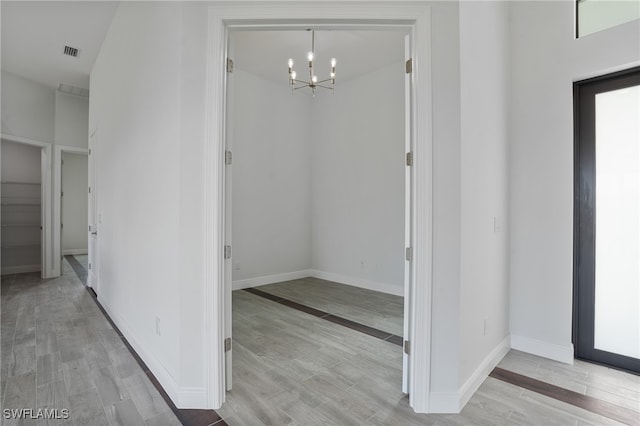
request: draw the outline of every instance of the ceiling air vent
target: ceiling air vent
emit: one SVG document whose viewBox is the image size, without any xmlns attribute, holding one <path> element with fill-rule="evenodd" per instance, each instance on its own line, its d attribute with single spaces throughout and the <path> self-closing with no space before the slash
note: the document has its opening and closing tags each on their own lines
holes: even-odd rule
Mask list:
<svg viewBox="0 0 640 426">
<path fill-rule="evenodd" d="M 65 46 L 64 50 L 64 54 L 69 56 L 76 57 L 77 57 L 78 53 L 79 50 L 76 48 L 68 46 Z"/>
</svg>

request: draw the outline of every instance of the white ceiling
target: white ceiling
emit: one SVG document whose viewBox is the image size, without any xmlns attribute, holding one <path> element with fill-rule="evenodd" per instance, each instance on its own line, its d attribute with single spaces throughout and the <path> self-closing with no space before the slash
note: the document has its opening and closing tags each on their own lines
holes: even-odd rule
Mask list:
<svg viewBox="0 0 640 426">
<path fill-rule="evenodd" d="M 1 68 L 56 89 L 62 83 L 89 89 L 89 75 L 119 2 L 115 1 L 9 1 L 1 0 L 0 4 L 1 10 Z M 320 79 L 328 78 L 330 58 L 335 57 L 337 61 L 337 83 L 353 77 L 404 60 L 404 32 L 396 30 L 364 31 L 323 30 L 316 32 L 316 73 Z M 293 58 L 298 76 L 306 79 L 307 71 L 306 53 L 311 49 L 311 31 L 296 30 L 259 31 L 238 31 L 232 33 L 235 66 L 274 81 L 287 84 L 287 59 Z M 79 54 L 76 59 L 62 54 L 65 45 L 79 48 Z"/>
<path fill-rule="evenodd" d="M 2 69 L 46 85 L 52 88 L 57 88 L 60 82 L 88 89 L 90 72 L 118 5 L 116 1 L 4 1 L 0 2 L 1 12 L 1 61 Z M 79 48 L 79 55 L 75 58 L 63 55 L 65 45 Z"/>
<path fill-rule="evenodd" d="M 404 56 L 404 32 L 396 30 L 362 31 L 323 30 L 315 32 L 315 55 L 314 64 L 315 72 L 320 80 L 329 77 L 331 58 L 337 58 L 336 83 L 343 81 L 403 60 Z M 308 79 L 307 52 L 311 51 L 311 32 L 303 30 L 279 31 L 240 31 L 232 33 L 232 43 L 234 66 L 273 81 L 288 85 L 288 59 L 292 57 L 298 78 Z"/>
</svg>

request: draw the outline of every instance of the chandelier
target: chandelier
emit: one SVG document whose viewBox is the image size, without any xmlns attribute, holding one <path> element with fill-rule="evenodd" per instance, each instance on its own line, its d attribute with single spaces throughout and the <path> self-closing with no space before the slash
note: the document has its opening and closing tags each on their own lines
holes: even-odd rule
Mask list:
<svg viewBox="0 0 640 426">
<path fill-rule="evenodd" d="M 307 54 L 309 73 L 309 79 L 305 81 L 297 79 L 297 73 L 293 68 L 294 62 L 292 58 L 288 60 L 289 83 L 291 86 L 293 94 L 297 90 L 308 87 L 311 89 L 313 98 L 314 96 L 315 98 L 316 88 L 322 88 L 331 90 L 333 93 L 335 83 L 336 59 L 332 58 L 330 63 L 331 65 L 329 78 L 319 81 L 317 76 L 314 72 L 314 64 L 315 38 L 315 31 L 311 31 L 312 36 L 311 41 L 311 51 Z"/>
</svg>

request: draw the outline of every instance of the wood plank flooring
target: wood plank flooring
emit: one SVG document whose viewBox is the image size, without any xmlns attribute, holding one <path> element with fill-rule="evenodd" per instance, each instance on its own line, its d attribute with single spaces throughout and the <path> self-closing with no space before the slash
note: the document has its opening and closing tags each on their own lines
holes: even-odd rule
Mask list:
<svg viewBox="0 0 640 426">
<path fill-rule="evenodd" d="M 67 261 L 63 262 L 64 276 L 48 280 L 40 280 L 39 273 L 2 276 L 1 299 L 1 336 L 0 401 L 3 409 L 33 409 L 24 419 L 12 419 L 2 418 L 2 425 L 22 424 L 77 425 L 177 425 L 181 424 L 153 383 L 153 375 L 143 369 L 128 349 L 126 342 L 105 317 Z M 38 409 L 68 409 L 68 418 L 32 420 Z M 59 410 L 58 417 L 66 417 Z"/>
<path fill-rule="evenodd" d="M 588 425 L 635 424 L 640 415 L 640 377 L 580 361 L 571 366 L 515 351 L 509 352 L 492 376 L 486 380 L 461 413 L 456 415 L 418 415 L 408 406 L 408 398 L 401 393 L 402 349 L 399 345 L 362 332 L 368 328 L 401 333 L 402 302 L 400 298 L 312 279 L 260 287 L 260 291 L 273 296 L 268 298 L 246 291 L 233 293 L 233 334 L 234 386 L 222 408 L 216 424 L 245 425 L 432 425 L 492 424 L 539 425 L 555 424 Z M 142 361 L 130 352 L 126 340 L 109 321 L 65 260 L 65 276 L 51 280 L 41 280 L 37 274 L 2 276 L 1 323 L 0 401 L 3 408 L 69 408 L 70 418 L 45 421 L 2 419 L 2 424 L 99 425 L 122 425 L 203 424 L 200 410 L 172 410 L 171 403 Z M 346 319 L 342 321 L 327 321 L 328 316 Z"/>
<path fill-rule="evenodd" d="M 376 338 L 387 341 L 400 346 L 404 344 L 401 336 L 394 335 L 382 330 L 338 316 L 284 298 L 280 296 L 276 296 L 261 290 L 254 288 L 247 288 L 245 291 L 268 299 L 289 307 L 340 325 L 344 326 Z"/>
<path fill-rule="evenodd" d="M 637 376 L 577 361 L 574 367 L 512 350 L 499 365 L 501 369 L 525 372 L 543 379 L 553 377 L 557 387 L 565 386 L 583 394 L 609 392 L 604 398 L 615 406 L 624 406 L 629 417 L 611 417 L 611 412 L 600 410 L 591 411 L 527 388 L 525 381 L 505 381 L 503 377 L 488 377 L 459 415 L 416 415 L 408 404 L 408 398 L 400 392 L 402 355 L 400 347 L 337 323 L 328 322 L 322 318 L 328 312 L 346 311 L 350 300 L 343 295 L 348 293 L 360 303 L 356 314 L 368 324 L 375 323 L 384 329 L 385 324 L 379 317 L 372 321 L 367 319 L 366 309 L 373 310 L 376 304 L 365 300 L 368 292 L 352 288 L 340 289 L 340 284 L 332 283 L 325 289 L 321 280 L 297 280 L 290 282 L 258 287 L 259 296 L 255 291 L 236 291 L 233 295 L 233 331 L 234 389 L 227 394 L 227 401 L 218 412 L 229 425 L 323 424 L 352 425 L 407 425 L 442 424 L 539 425 L 543 424 L 574 425 L 587 425 L 633 424 L 633 413 L 640 415 L 640 383 Z M 396 303 L 394 323 L 402 322 L 401 304 Z M 295 300 L 296 305 L 307 306 L 314 309 L 307 312 L 297 306 L 280 303 L 284 300 Z M 394 315 L 388 305 L 382 309 L 387 316 Z M 539 380 L 542 388 L 548 387 L 549 380 Z M 338 308 L 332 307 L 331 298 L 338 299 Z M 376 297 L 377 303 L 384 303 L 385 295 Z M 333 293 L 337 287 L 339 296 L 321 293 Z M 617 393 L 611 387 L 619 387 L 621 392 Z M 297 286 L 302 283 L 304 291 Z"/>
<path fill-rule="evenodd" d="M 309 277 L 301 279 L 266 285 L 256 288 L 261 291 L 293 301 L 331 314 L 399 336 L 403 335 L 403 297 L 383 293 L 341 284 L 316 278 Z"/>
</svg>

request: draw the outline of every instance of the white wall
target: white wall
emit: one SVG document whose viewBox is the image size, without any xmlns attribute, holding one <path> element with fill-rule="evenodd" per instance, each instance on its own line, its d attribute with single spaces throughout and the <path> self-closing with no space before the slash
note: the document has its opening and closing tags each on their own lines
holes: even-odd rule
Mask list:
<svg viewBox="0 0 640 426">
<path fill-rule="evenodd" d="M 404 71 L 402 62 L 341 83 L 335 94 L 321 92 L 314 98 L 304 91 L 293 96 L 286 86 L 268 81 L 239 69 L 234 70 L 233 155 L 233 278 L 236 287 L 265 284 L 278 275 L 277 279 L 288 279 L 298 272 L 325 277 L 344 283 L 399 295 L 403 294 L 404 238 Z M 397 49 L 403 50 L 401 39 Z"/>
<path fill-rule="evenodd" d="M 508 10 L 506 2 L 462 2 L 460 6 L 461 107 L 462 168 L 460 322 L 460 368 L 459 383 L 462 387 L 480 366 L 491 370 L 508 349 L 509 319 L 509 297 L 508 152 L 508 121 L 509 55 Z M 495 350 L 499 351 L 490 360 L 486 360 Z"/>
<path fill-rule="evenodd" d="M 118 9 L 91 74 L 90 128 L 97 131 L 97 146 L 91 148 L 96 157 L 98 213 L 101 217 L 98 236 L 101 302 L 179 407 L 206 406 L 204 351 L 202 259 L 202 172 L 204 117 L 204 76 L 206 56 L 206 17 L 196 7 L 183 13 L 183 5 L 172 3 L 122 3 Z M 160 334 L 155 333 L 157 318 L 160 324 Z"/>
<path fill-rule="evenodd" d="M 41 185 L 41 148 L 2 140 L 1 151 L 2 210 L 1 215 L 2 224 L 1 243 L 1 258 L 2 274 L 41 271 Z"/>
<path fill-rule="evenodd" d="M 38 147 L 2 140 L 2 165 L 1 170 L 2 182 L 22 182 L 39 184 L 41 181 L 41 149 Z"/>
<path fill-rule="evenodd" d="M 311 128 L 311 108 L 310 97 L 300 94 L 293 96 L 285 85 L 277 84 L 244 71 L 236 67 L 232 76 L 235 95 L 233 102 L 233 164 L 232 168 L 233 178 L 233 280 L 237 282 L 256 278 L 308 270 L 311 265 L 311 168 L 310 150 L 314 134 Z"/>
<path fill-rule="evenodd" d="M 431 12 L 432 32 L 431 73 L 433 120 L 433 246 L 433 291 L 431 304 L 432 328 L 431 377 L 432 406 L 440 405 L 437 400 L 441 396 L 448 401 L 451 394 L 457 395 L 459 384 L 459 343 L 460 265 L 461 172 L 460 117 L 460 74 L 459 7 L 458 2 L 435 2 Z"/>
<path fill-rule="evenodd" d="M 88 227 L 88 162 L 87 155 L 62 152 L 62 161 L 61 190 L 63 194 L 61 198 L 61 221 L 63 225 L 61 233 L 62 254 L 86 254 L 88 241 L 87 233 Z"/>
<path fill-rule="evenodd" d="M 404 274 L 404 63 L 397 63 L 338 84 L 334 95 L 321 92 L 311 102 L 313 144 L 312 149 L 311 200 L 312 224 L 312 266 L 314 270 L 334 276 L 337 281 L 399 295 L 403 294 Z M 402 38 L 399 38 L 398 50 L 403 51 Z"/>
<path fill-rule="evenodd" d="M 202 206 L 197 199 L 202 190 L 202 164 L 205 126 L 204 107 L 207 33 L 206 4 L 123 3 L 117 13 L 92 74 L 91 130 L 97 128 L 102 142 L 99 165 L 102 217 L 100 244 L 105 304 L 114 314 L 115 319 L 174 398 L 189 392 L 194 396 L 203 388 L 204 366 L 203 293 L 205 284 L 202 279 Z M 432 41 L 431 56 L 433 163 L 433 270 L 431 388 L 433 398 L 456 396 L 459 388 L 460 350 L 461 169 L 460 76 L 459 12 L 457 2 L 431 2 Z M 167 328 L 159 338 L 154 332 L 154 318 L 158 314 Z M 128 214 L 118 207 L 129 204 Z M 137 166 L 145 163 L 144 174 Z"/>
<path fill-rule="evenodd" d="M 55 143 L 58 145 L 72 146 L 82 148 L 87 148 L 88 144 L 88 129 L 89 99 L 56 91 L 55 96 Z"/>
<path fill-rule="evenodd" d="M 573 222 L 573 103 L 572 82 L 624 68 L 640 61 L 640 24 L 635 21 L 574 40 L 573 15 L 575 5 L 571 2 L 547 2 L 529 1 L 511 3 L 511 65 L 512 73 L 511 96 L 511 299 L 510 297 L 512 346 L 571 363 L 574 354 L 571 342 L 572 307 Z"/>
<path fill-rule="evenodd" d="M 1 74 L 1 103 L 2 133 L 52 143 L 54 139 L 54 121 L 55 99 L 54 90 L 45 86 L 3 70 Z"/>
</svg>

